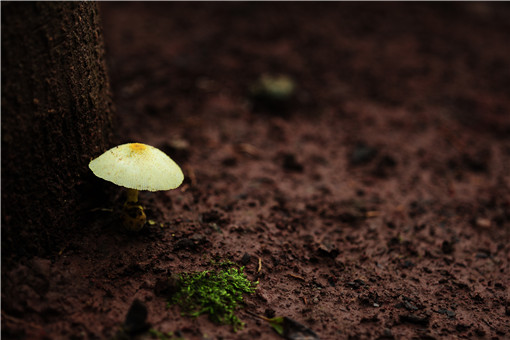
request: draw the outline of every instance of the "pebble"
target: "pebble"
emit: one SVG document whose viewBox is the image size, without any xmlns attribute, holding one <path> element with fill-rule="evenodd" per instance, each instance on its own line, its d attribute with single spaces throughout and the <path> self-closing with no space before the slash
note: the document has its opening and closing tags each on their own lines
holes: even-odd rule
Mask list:
<svg viewBox="0 0 510 340">
<path fill-rule="evenodd" d="M 476 224 L 478 227 L 485 228 L 490 228 L 491 226 L 491 220 L 487 218 L 477 218 L 476 220 Z"/>
</svg>

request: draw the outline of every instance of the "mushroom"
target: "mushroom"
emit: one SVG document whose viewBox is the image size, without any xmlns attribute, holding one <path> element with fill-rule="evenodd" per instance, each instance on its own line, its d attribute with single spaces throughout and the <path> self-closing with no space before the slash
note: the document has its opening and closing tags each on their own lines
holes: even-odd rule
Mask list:
<svg viewBox="0 0 510 340">
<path fill-rule="evenodd" d="M 157 191 L 174 189 L 180 186 L 184 178 L 182 171 L 178 165 L 168 156 L 163 152 L 156 148 L 142 143 L 127 143 L 113 148 L 107 151 L 100 156 L 94 159 L 89 163 L 89 167 L 96 176 L 128 189 L 127 194 L 127 199 L 123 208 L 123 217 L 124 225 L 127 229 L 135 231 L 142 229 L 146 221 L 146 216 L 143 208 L 138 202 L 138 196 L 139 190 Z"/>
</svg>

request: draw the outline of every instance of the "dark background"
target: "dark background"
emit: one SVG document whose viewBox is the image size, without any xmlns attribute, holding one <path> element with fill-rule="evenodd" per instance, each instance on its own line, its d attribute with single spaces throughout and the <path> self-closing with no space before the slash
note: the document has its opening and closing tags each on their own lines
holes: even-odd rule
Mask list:
<svg viewBox="0 0 510 340">
<path fill-rule="evenodd" d="M 242 310 L 238 314 L 247 327 L 236 334 L 229 327 L 212 324 L 205 316 L 194 320 L 181 316 L 178 307 L 166 308 L 166 298 L 159 289 L 169 274 L 211 269 L 210 259 L 229 260 L 244 264 L 249 278 L 261 282 L 256 294 L 246 298 L 246 309 L 259 315 L 290 317 L 314 330 L 322 339 L 463 338 L 506 338 L 510 331 L 508 325 L 510 173 L 510 101 L 508 95 L 510 75 L 508 5 L 499 3 L 318 3 L 100 3 L 107 61 L 116 109 L 113 145 L 134 140 L 161 148 L 181 165 L 187 177 L 181 189 L 139 195 L 151 223 L 140 235 L 126 235 L 111 212 L 85 209 L 75 218 L 83 226 L 70 235 L 58 251 L 18 261 L 8 273 L 2 272 L 2 335 L 8 338 L 108 338 L 117 332 L 134 297 L 146 304 L 153 329 L 177 332 L 188 339 L 280 339 L 268 325 Z M 249 91 L 263 73 L 289 75 L 298 87 L 293 97 L 281 104 L 252 98 Z M 87 182 L 97 190 L 87 193 L 84 205 L 118 209 L 122 203 L 123 190 L 90 177 Z"/>
</svg>

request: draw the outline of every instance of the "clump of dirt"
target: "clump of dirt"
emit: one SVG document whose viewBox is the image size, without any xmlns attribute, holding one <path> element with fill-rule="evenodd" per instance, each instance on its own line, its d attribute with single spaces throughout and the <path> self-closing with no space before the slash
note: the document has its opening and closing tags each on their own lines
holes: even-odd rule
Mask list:
<svg viewBox="0 0 510 340">
<path fill-rule="evenodd" d="M 502 339 L 509 336 L 510 184 L 510 100 L 507 93 L 510 65 L 507 40 L 509 7 L 504 4 L 480 3 L 433 4 L 255 3 L 103 3 L 103 24 L 118 115 L 118 142 L 140 141 L 163 149 L 182 166 L 186 178 L 179 190 L 139 194 L 150 222 L 140 234 L 124 233 L 113 213 L 103 210 L 87 211 L 80 218 L 83 226 L 61 251 L 50 258 L 25 259 L 2 276 L 2 337 L 36 339 L 48 338 L 102 339 L 114 336 L 122 326 L 133 300 L 144 304 L 152 334 L 171 334 L 190 339 L 281 339 L 280 335 L 265 321 L 256 316 L 290 318 L 323 339 L 480 338 Z M 178 306 L 167 307 L 163 282 L 174 275 L 211 269 L 211 259 L 239 263 L 250 280 L 260 282 L 254 294 L 246 296 L 244 308 L 237 313 L 247 326 L 237 332 L 211 322 L 205 315 L 195 318 L 183 317 Z M 257 104 L 249 90 L 263 74 L 287 74 L 297 86 L 284 111 Z M 115 198 L 107 208 L 119 208 L 123 201 L 118 188 L 106 186 Z"/>
</svg>

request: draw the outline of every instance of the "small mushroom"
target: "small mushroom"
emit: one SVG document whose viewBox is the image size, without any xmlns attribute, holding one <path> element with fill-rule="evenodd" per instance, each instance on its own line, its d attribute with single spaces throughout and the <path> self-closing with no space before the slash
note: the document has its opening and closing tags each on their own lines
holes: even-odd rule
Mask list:
<svg viewBox="0 0 510 340">
<path fill-rule="evenodd" d="M 174 189 L 180 186 L 184 178 L 183 172 L 177 164 L 168 156 L 163 152 L 156 148 L 142 143 L 128 143 L 113 148 L 107 151 L 89 163 L 89 167 L 96 176 L 120 186 L 128 188 L 126 201 L 123 208 L 123 215 L 124 225 L 127 229 L 135 231 L 142 229 L 146 221 L 146 216 L 143 208 L 138 202 L 138 194 L 139 190 L 157 191 Z"/>
<path fill-rule="evenodd" d="M 255 97 L 264 97 L 267 99 L 282 101 L 289 99 L 295 92 L 296 88 L 296 84 L 290 76 L 284 75 L 275 75 L 263 74 L 256 83 L 252 86 L 251 90 L 251 94 Z"/>
</svg>

